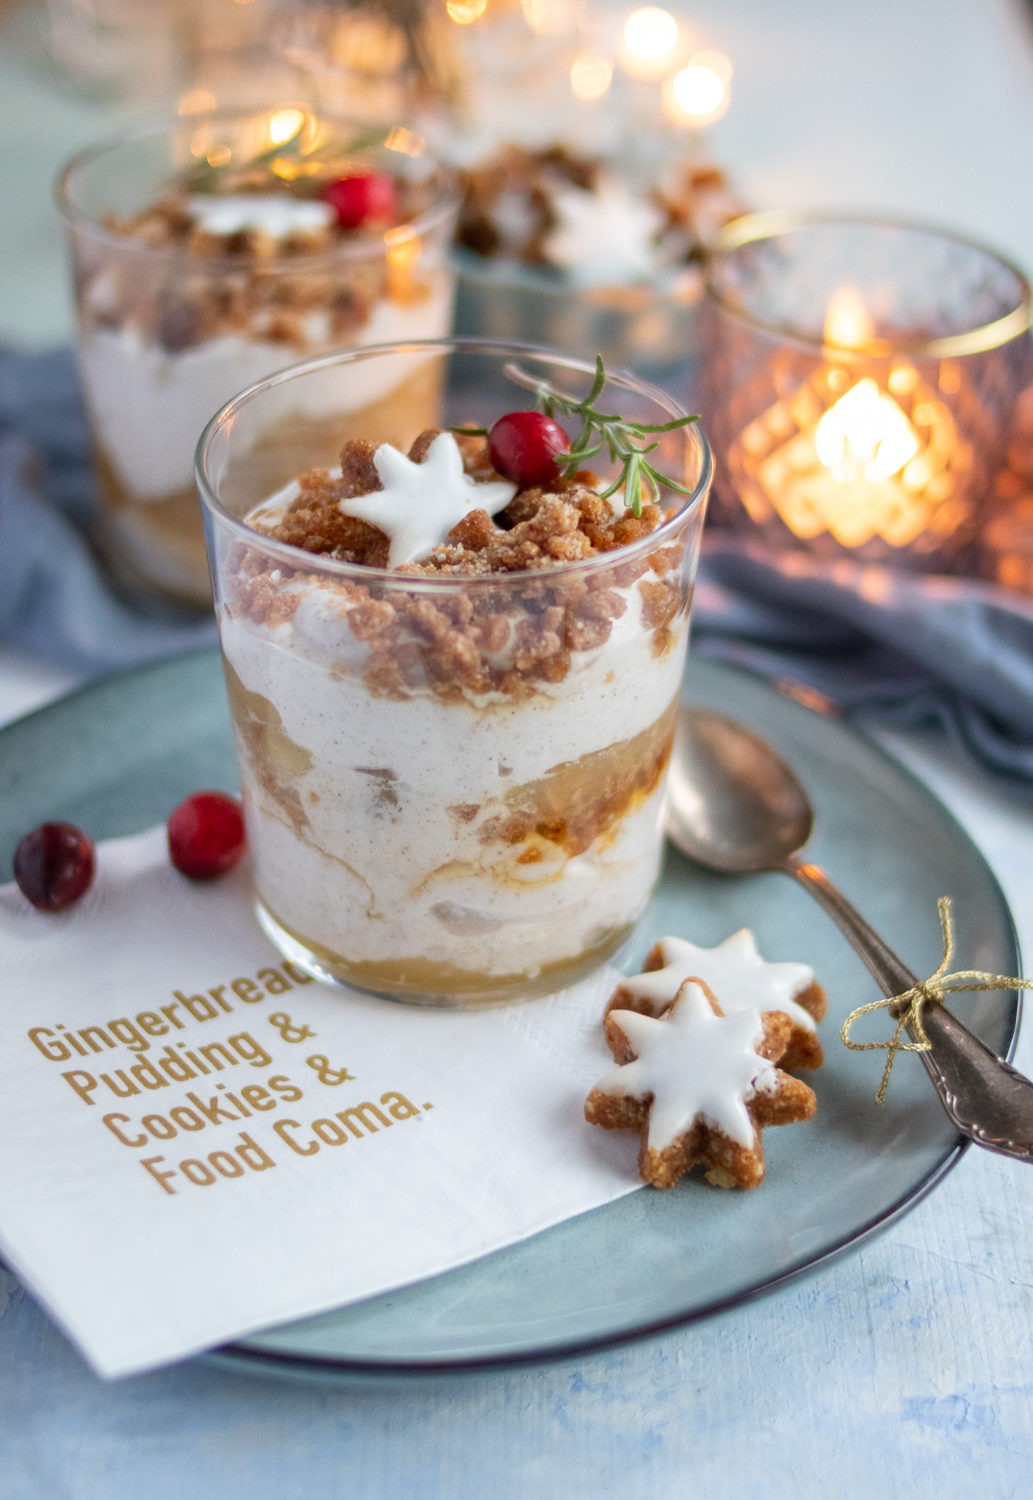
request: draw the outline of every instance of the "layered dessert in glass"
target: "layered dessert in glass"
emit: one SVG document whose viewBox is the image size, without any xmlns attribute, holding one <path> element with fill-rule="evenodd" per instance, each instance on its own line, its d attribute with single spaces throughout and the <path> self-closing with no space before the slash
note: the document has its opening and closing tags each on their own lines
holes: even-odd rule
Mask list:
<svg viewBox="0 0 1033 1500">
<path fill-rule="evenodd" d="M 130 132 L 86 150 L 65 170 L 57 190 L 72 253 L 80 362 L 102 500 L 102 543 L 116 573 L 131 585 L 203 606 L 211 599 L 194 479 L 193 454 L 202 429 L 214 411 L 242 387 L 302 358 L 329 349 L 443 335 L 450 329 L 454 283 L 448 259 L 458 201 L 449 180 L 413 132 L 402 128 L 367 133 L 293 105 L 278 109 L 186 118 Z M 326 417 L 347 411 L 338 391 L 330 408 L 295 404 L 297 422 L 313 427 L 312 446 Z M 356 422 L 364 427 L 361 408 L 380 391 L 355 390 Z"/>
<path fill-rule="evenodd" d="M 540 994 L 575 980 L 615 952 L 647 905 L 660 868 L 664 787 L 689 626 L 691 593 L 710 472 L 707 442 L 674 401 L 630 375 L 610 373 L 596 401 L 647 448 L 649 470 L 579 440 L 580 418 L 553 412 L 576 451 L 535 469 L 535 440 L 543 390 L 582 403 L 600 383 L 591 366 L 529 347 L 446 341 L 351 352 L 297 366 L 247 391 L 215 417 L 202 443 L 198 469 L 261 920 L 280 949 L 318 976 L 400 999 L 474 1006 Z M 331 464 L 299 464 L 288 395 L 320 403 L 348 384 L 410 384 L 442 393 L 433 424 L 418 401 L 372 411 L 361 439 L 343 422 L 339 456 Z M 497 435 L 515 414 L 506 445 Z"/>
</svg>

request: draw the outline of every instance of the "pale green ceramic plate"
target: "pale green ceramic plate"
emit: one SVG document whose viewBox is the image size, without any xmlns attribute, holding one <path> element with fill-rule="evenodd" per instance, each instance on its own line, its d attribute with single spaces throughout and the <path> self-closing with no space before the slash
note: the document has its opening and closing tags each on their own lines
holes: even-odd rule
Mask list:
<svg viewBox="0 0 1033 1500">
<path fill-rule="evenodd" d="M 876 997 L 860 963 L 808 895 L 782 875 L 729 879 L 706 875 L 672 852 L 662 886 L 621 962 L 634 970 L 656 936 L 677 932 L 709 946 L 742 925 L 753 927 L 766 958 L 811 963 L 829 992 L 825 1066 L 813 1078 L 819 1116 L 809 1124 L 765 1133 L 768 1180 L 755 1192 L 728 1194 L 689 1180 L 667 1194 L 645 1189 L 472 1265 L 401 1292 L 243 1340 L 222 1356 L 275 1371 L 370 1378 L 460 1371 L 564 1357 L 689 1322 L 766 1292 L 857 1244 L 920 1199 L 956 1161 L 963 1149 L 914 1056 L 899 1059 L 886 1105 L 874 1106 L 882 1054 L 848 1052 L 838 1042 L 839 1023 L 854 1006 Z M 1020 971 L 1012 923 L 1000 890 L 980 854 L 938 800 L 893 761 L 849 728 L 800 706 L 752 676 L 696 659 L 688 669 L 687 694 L 745 720 L 776 742 L 810 787 L 818 812 L 813 850 L 871 922 L 919 973 L 931 973 L 942 956 L 936 898 L 950 894 L 955 904 L 959 965 L 1004 973 Z M 70 818 L 99 838 L 131 832 L 161 819 L 180 797 L 201 786 L 237 786 L 218 656 L 210 649 L 103 681 L 0 732 L 0 858 L 6 871 L 19 834 L 43 819 Z M 1010 1055 L 1018 1023 L 1017 996 L 997 993 L 956 997 L 958 1010 L 992 1048 Z M 630 1172 L 636 1146 L 628 1135 Z"/>
</svg>

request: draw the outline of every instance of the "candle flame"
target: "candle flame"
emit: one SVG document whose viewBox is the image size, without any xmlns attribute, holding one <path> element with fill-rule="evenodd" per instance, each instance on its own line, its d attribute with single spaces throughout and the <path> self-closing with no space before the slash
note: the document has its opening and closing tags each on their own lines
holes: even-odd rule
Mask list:
<svg viewBox="0 0 1033 1500">
<path fill-rule="evenodd" d="M 871 482 L 883 481 L 900 472 L 919 451 L 919 440 L 905 413 L 892 397 L 880 390 L 874 379 L 866 376 L 835 402 L 817 423 L 814 434 L 814 445 L 819 460 L 836 478 L 848 482 L 860 480 Z"/>
<path fill-rule="evenodd" d="M 830 299 L 826 311 L 824 323 L 824 341 L 827 345 L 847 349 L 860 349 L 871 343 L 875 331 L 873 322 L 859 290 L 848 283 L 836 290 Z"/>
</svg>

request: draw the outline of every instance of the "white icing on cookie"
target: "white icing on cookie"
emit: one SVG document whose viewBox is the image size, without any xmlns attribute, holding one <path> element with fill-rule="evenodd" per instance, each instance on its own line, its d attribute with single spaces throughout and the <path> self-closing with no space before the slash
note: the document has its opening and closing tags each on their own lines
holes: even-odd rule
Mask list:
<svg viewBox="0 0 1033 1500">
<path fill-rule="evenodd" d="M 800 963 L 765 961 L 759 953 L 753 933 L 744 927 L 713 948 L 703 948 L 678 937 L 665 937 L 658 942 L 664 967 L 623 980 L 621 988 L 646 1003 L 655 1016 L 673 1002 L 682 983 L 689 978 L 701 979 L 714 994 L 726 1015 L 750 1008 L 763 1012 L 776 1010 L 788 1015 L 796 1026 L 816 1033 L 815 1019 L 794 999 L 815 982 L 814 970 Z"/>
<path fill-rule="evenodd" d="M 426 557 L 435 547 L 443 543 L 454 526 L 473 510 L 482 509 L 492 516 L 504 508 L 515 494 L 518 486 L 503 480 L 477 482 L 466 473 L 459 447 L 452 433 L 442 432 L 432 440 L 423 461 L 417 463 L 386 442 L 377 448 L 372 459 L 383 488 L 365 495 L 341 500 L 338 506 L 343 513 L 367 521 L 382 530 L 390 539 L 388 567 L 395 567 Z"/>
<path fill-rule="evenodd" d="M 662 1152 L 691 1129 L 697 1117 L 748 1150 L 755 1145 L 755 1129 L 746 1107 L 748 1099 L 778 1087 L 777 1068 L 755 1051 L 765 1036 L 761 1015 L 758 1010 L 742 1010 L 726 1017 L 716 1014 L 705 991 L 699 985 L 686 982 L 671 1009 L 660 1019 L 630 1011 L 610 1012 L 636 1054 L 636 1060 L 616 1067 L 595 1086 L 602 1094 L 639 1099 L 652 1095 L 648 1127 L 648 1148 Z"/>
<path fill-rule="evenodd" d="M 256 230 L 280 240 L 293 232 L 317 232 L 329 226 L 335 220 L 335 210 L 331 205 L 320 200 L 298 199 L 285 192 L 263 194 L 194 195 L 187 200 L 188 209 L 200 229 L 213 235 L 226 236 L 249 230 Z"/>
</svg>

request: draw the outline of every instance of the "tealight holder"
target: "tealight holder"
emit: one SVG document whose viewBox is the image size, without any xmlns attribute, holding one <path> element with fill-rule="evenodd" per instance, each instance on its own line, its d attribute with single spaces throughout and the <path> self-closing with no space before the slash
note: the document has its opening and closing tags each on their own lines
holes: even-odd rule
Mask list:
<svg viewBox="0 0 1033 1500">
<path fill-rule="evenodd" d="M 979 535 L 991 516 L 994 484 L 1003 461 L 1015 399 L 1030 375 L 1031 292 L 1026 278 L 999 255 L 965 239 L 924 226 L 871 218 L 781 212 L 741 216 L 717 235 L 707 264 L 699 400 L 716 455 L 714 521 L 760 533 L 775 545 L 929 570 L 975 571 Z"/>
</svg>

